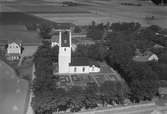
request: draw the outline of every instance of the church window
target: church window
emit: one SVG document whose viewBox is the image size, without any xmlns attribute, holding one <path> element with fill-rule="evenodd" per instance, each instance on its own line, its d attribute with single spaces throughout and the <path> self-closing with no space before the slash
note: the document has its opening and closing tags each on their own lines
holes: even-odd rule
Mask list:
<svg viewBox="0 0 167 114">
<path fill-rule="evenodd" d="M 77 70 L 76 66 L 75 68 L 74 66 L 74 72 L 78 71 Z"/>
<path fill-rule="evenodd" d="M 85 72 L 85 67 L 83 67 L 82 71 Z"/>
<path fill-rule="evenodd" d="M 64 51 L 66 51 L 66 48 L 64 48 Z"/>
<path fill-rule="evenodd" d="M 92 71 L 94 71 L 94 66 L 95 68 L 94 64 L 92 67 Z"/>
</svg>

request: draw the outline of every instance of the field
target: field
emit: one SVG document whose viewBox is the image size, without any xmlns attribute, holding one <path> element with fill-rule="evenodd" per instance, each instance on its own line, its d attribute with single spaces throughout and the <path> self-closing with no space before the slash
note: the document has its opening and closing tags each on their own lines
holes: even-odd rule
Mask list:
<svg viewBox="0 0 167 114">
<path fill-rule="evenodd" d="M 53 5 L 49 4 L 41 4 L 43 5 L 39 4 L 34 5 L 20 4 L 22 5 L 15 4 L 11 4 L 6 6 L 8 7 L 19 10 L 24 12 L 33 13 L 64 13 L 62 14 L 67 13 L 89 13 L 88 11 L 80 9 L 81 8 L 73 7 L 63 7 L 56 4 L 51 4 Z"/>
<path fill-rule="evenodd" d="M 16 29 L 18 28 L 15 26 L 15 28 L 14 27 L 13 25 L 23 25 L 24 26 L 25 24 L 34 23 L 45 23 L 45 22 L 49 23 L 47 22 L 52 23 L 48 20 L 47 20 L 31 15 L 31 14 L 19 12 L 18 11 L 16 12 L 0 12 L 0 25 L 5 25 L 5 26 L 0 26 L 1 27 L 0 30 L 3 30 L 3 27 L 7 28 L 8 29 L 12 28 L 12 29 Z M 11 27 L 5 27 L 7 25 L 10 26 L 11 24 Z M 21 28 L 18 26 L 19 30 Z M 21 27 L 24 29 L 26 28 Z"/>
<path fill-rule="evenodd" d="M 26 30 L 25 27 L 26 26 L 20 25 L 0 25 L 0 45 L 2 42 L 2 46 L 3 45 L 9 41 L 12 41 L 10 42 L 14 41 L 22 43 L 24 45 L 39 45 L 41 41 L 40 42 L 39 35 L 35 32 L 31 32 Z"/>
<path fill-rule="evenodd" d="M 156 6 L 152 3 L 147 1 L 133 0 L 72 0 L 75 2 L 83 5 L 74 6 L 76 7 L 68 6 L 62 6 L 62 4 L 60 0 L 41 0 L 41 2 L 36 2 L 38 3 L 24 1 L 20 3 L 19 2 L 1 3 L 1 7 L 3 4 L 3 9 L 9 11 L 10 11 L 10 9 L 23 12 L 30 13 L 39 17 L 41 17 L 48 20 L 56 22 L 68 22 L 77 24 L 81 25 L 90 24 L 93 20 L 99 23 L 102 22 L 104 23 L 109 22 L 113 23 L 114 22 L 138 22 L 145 26 L 152 25 L 158 25 L 162 27 L 167 27 L 167 6 Z M 131 4 L 129 5 L 122 5 L 124 4 Z"/>
</svg>

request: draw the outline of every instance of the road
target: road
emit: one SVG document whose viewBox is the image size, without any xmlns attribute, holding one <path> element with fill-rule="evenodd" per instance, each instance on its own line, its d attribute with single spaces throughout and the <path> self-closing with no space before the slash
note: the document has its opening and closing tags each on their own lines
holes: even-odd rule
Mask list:
<svg viewBox="0 0 167 114">
<path fill-rule="evenodd" d="M 0 114 L 23 114 L 24 112 L 25 100 L 28 88 L 28 84 L 25 80 L 19 79 L 13 69 L 6 64 L 2 61 L 0 59 Z"/>
<path fill-rule="evenodd" d="M 160 106 L 162 107 L 157 106 L 153 103 L 149 103 L 147 104 L 142 104 L 127 106 L 111 108 L 101 109 L 93 111 L 89 111 L 74 113 L 77 114 L 150 114 L 154 111 L 161 112 L 160 114 L 167 114 L 166 111 L 167 113 L 167 106 Z M 73 114 L 71 113 L 64 113 L 67 114 Z M 159 114 L 158 112 L 157 114 Z"/>
</svg>

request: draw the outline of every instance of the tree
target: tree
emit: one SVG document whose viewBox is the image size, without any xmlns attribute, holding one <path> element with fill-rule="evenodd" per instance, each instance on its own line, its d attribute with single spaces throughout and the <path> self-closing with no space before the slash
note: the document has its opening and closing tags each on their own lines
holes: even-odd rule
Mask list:
<svg viewBox="0 0 167 114">
<path fill-rule="evenodd" d="M 50 33 L 53 27 L 51 24 L 45 23 L 43 23 L 39 25 L 40 35 L 43 39 L 50 39 L 51 37 Z"/>
<path fill-rule="evenodd" d="M 167 51 L 162 52 L 159 56 L 159 61 L 162 63 L 166 63 L 167 65 Z"/>
<path fill-rule="evenodd" d="M 58 102 L 60 97 L 54 97 L 57 96 L 61 96 L 65 93 L 61 91 L 57 91 L 60 89 L 57 89 L 57 83 L 58 79 L 54 77 L 59 77 L 53 75 L 53 69 L 52 64 L 53 56 L 51 48 L 49 43 L 48 42 L 44 42 L 44 44 L 38 48 L 38 49 L 35 55 L 34 54 L 35 72 L 35 76 L 36 76 L 34 80 L 32 85 L 32 89 L 34 94 L 34 98 L 32 100 L 32 106 L 34 110 L 37 114 L 40 113 L 45 114 L 46 112 L 49 114 L 50 114 L 58 109 Z"/>
<path fill-rule="evenodd" d="M 131 98 L 134 100 L 138 102 L 138 101 L 143 100 L 150 100 L 155 96 L 158 91 L 158 75 L 153 71 L 152 70 L 150 66 L 148 64 L 144 63 L 137 63 L 133 62 L 129 64 L 125 69 L 126 73 L 127 73 L 126 77 L 124 77 L 129 86 L 131 90 Z"/>
<path fill-rule="evenodd" d="M 75 26 L 74 31 L 74 33 L 80 33 L 82 31 L 80 27 L 81 26 Z"/>
<path fill-rule="evenodd" d="M 27 30 L 32 31 L 36 31 L 37 29 L 37 24 L 29 24 L 31 23 L 25 25 L 27 29 Z"/>
<path fill-rule="evenodd" d="M 133 44 L 129 41 L 125 40 L 127 38 L 125 37 L 129 37 L 126 35 L 126 36 L 123 34 L 121 34 L 117 35 L 119 34 L 115 35 L 115 37 L 109 36 L 108 37 L 108 41 L 106 45 L 108 45 L 109 50 L 108 53 L 109 53 L 107 59 L 107 63 L 113 67 L 117 67 L 113 65 L 117 65 L 116 64 L 119 66 L 126 66 L 131 60 L 132 62 L 132 57 L 134 56 L 135 48 Z"/>
<path fill-rule="evenodd" d="M 90 45 L 88 48 L 88 57 L 93 59 L 96 60 L 100 61 L 104 61 L 106 56 L 107 56 L 108 52 L 107 47 L 104 46 L 104 45 L 96 43 L 95 45 Z"/>
<path fill-rule="evenodd" d="M 163 4 L 167 4 L 167 0 L 150 0 L 157 5 Z"/>
<path fill-rule="evenodd" d="M 153 63 L 149 65 L 151 66 L 153 71 L 157 73 L 158 75 L 159 80 L 167 80 L 166 74 L 167 76 L 167 69 L 166 71 L 167 67 L 167 64 L 165 63 Z"/>
<path fill-rule="evenodd" d="M 53 46 L 55 47 L 51 48 L 51 51 L 52 61 L 57 63 L 58 62 L 58 58 L 59 48 L 58 46 Z"/>
<path fill-rule="evenodd" d="M 61 88 L 57 88 L 53 90 L 47 89 L 48 90 L 44 90 L 39 94 L 34 97 L 33 97 L 32 101 L 32 105 L 35 112 L 38 112 L 35 114 L 45 114 L 45 112 L 51 112 L 48 114 L 52 114 L 53 112 L 60 111 L 64 111 L 68 109 L 67 104 L 66 106 L 66 102 L 63 96 L 66 94 L 65 90 Z"/>
<path fill-rule="evenodd" d="M 152 25 L 146 28 L 147 29 L 153 32 L 154 33 L 162 31 L 160 30 L 162 29 L 158 26 L 156 25 Z"/>
<path fill-rule="evenodd" d="M 151 100 L 158 92 L 158 82 L 155 80 L 144 80 L 146 79 L 139 80 L 135 79 L 137 80 L 134 79 L 134 81 L 133 79 L 129 86 L 131 89 L 131 98 L 133 101 L 138 102 L 142 100 Z"/>
<path fill-rule="evenodd" d="M 103 39 L 103 37 L 105 30 L 105 25 L 102 23 L 96 25 L 96 24 L 93 20 L 92 25 L 89 26 L 87 32 L 87 36 L 88 38 L 92 38 L 94 40 L 99 40 Z"/>
<path fill-rule="evenodd" d="M 100 87 L 100 92 L 99 94 L 102 101 L 103 106 L 105 103 L 110 104 L 114 103 L 113 102 L 113 101 L 119 103 L 121 103 L 122 104 L 124 100 L 127 96 L 128 92 L 128 89 L 124 87 L 125 86 L 121 84 L 121 82 L 105 81 Z"/>
<path fill-rule="evenodd" d="M 86 109 L 92 108 L 90 109 L 97 107 L 98 102 L 98 98 L 97 93 L 99 88 L 98 87 L 96 83 L 91 83 L 87 85 L 84 90 L 84 97 L 83 104 Z"/>
<path fill-rule="evenodd" d="M 107 47 L 106 47 L 101 44 L 96 44 L 88 46 L 82 45 L 78 45 L 76 51 L 71 54 L 75 57 L 87 57 L 93 59 L 93 60 L 104 61 L 106 56 L 107 56 L 108 52 Z"/>
<path fill-rule="evenodd" d="M 69 109 L 70 107 L 71 112 L 77 112 L 81 110 L 82 107 L 83 109 L 83 102 L 82 102 L 84 98 L 83 93 L 83 89 L 80 87 L 78 86 L 74 86 L 70 88 L 67 92 L 67 96 L 69 104 Z"/>
<path fill-rule="evenodd" d="M 78 45 L 76 51 L 74 52 L 72 52 L 72 56 L 77 57 L 88 57 L 88 53 L 89 51 L 88 46 L 82 45 Z"/>
<path fill-rule="evenodd" d="M 123 22 L 125 23 L 113 23 L 111 24 L 111 28 L 112 30 L 117 32 L 124 31 L 129 32 L 133 32 L 137 30 L 142 26 L 138 23 L 130 22 L 132 23 L 127 23 Z"/>
</svg>

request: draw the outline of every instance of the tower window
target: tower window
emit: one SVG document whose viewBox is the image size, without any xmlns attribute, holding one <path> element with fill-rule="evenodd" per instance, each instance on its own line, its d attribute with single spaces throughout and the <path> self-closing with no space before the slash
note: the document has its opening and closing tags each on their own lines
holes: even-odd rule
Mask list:
<svg viewBox="0 0 167 114">
<path fill-rule="evenodd" d="M 64 43 L 67 43 L 67 40 L 65 38 Z"/>
<path fill-rule="evenodd" d="M 66 51 L 66 48 L 64 48 L 64 51 Z"/>
</svg>

